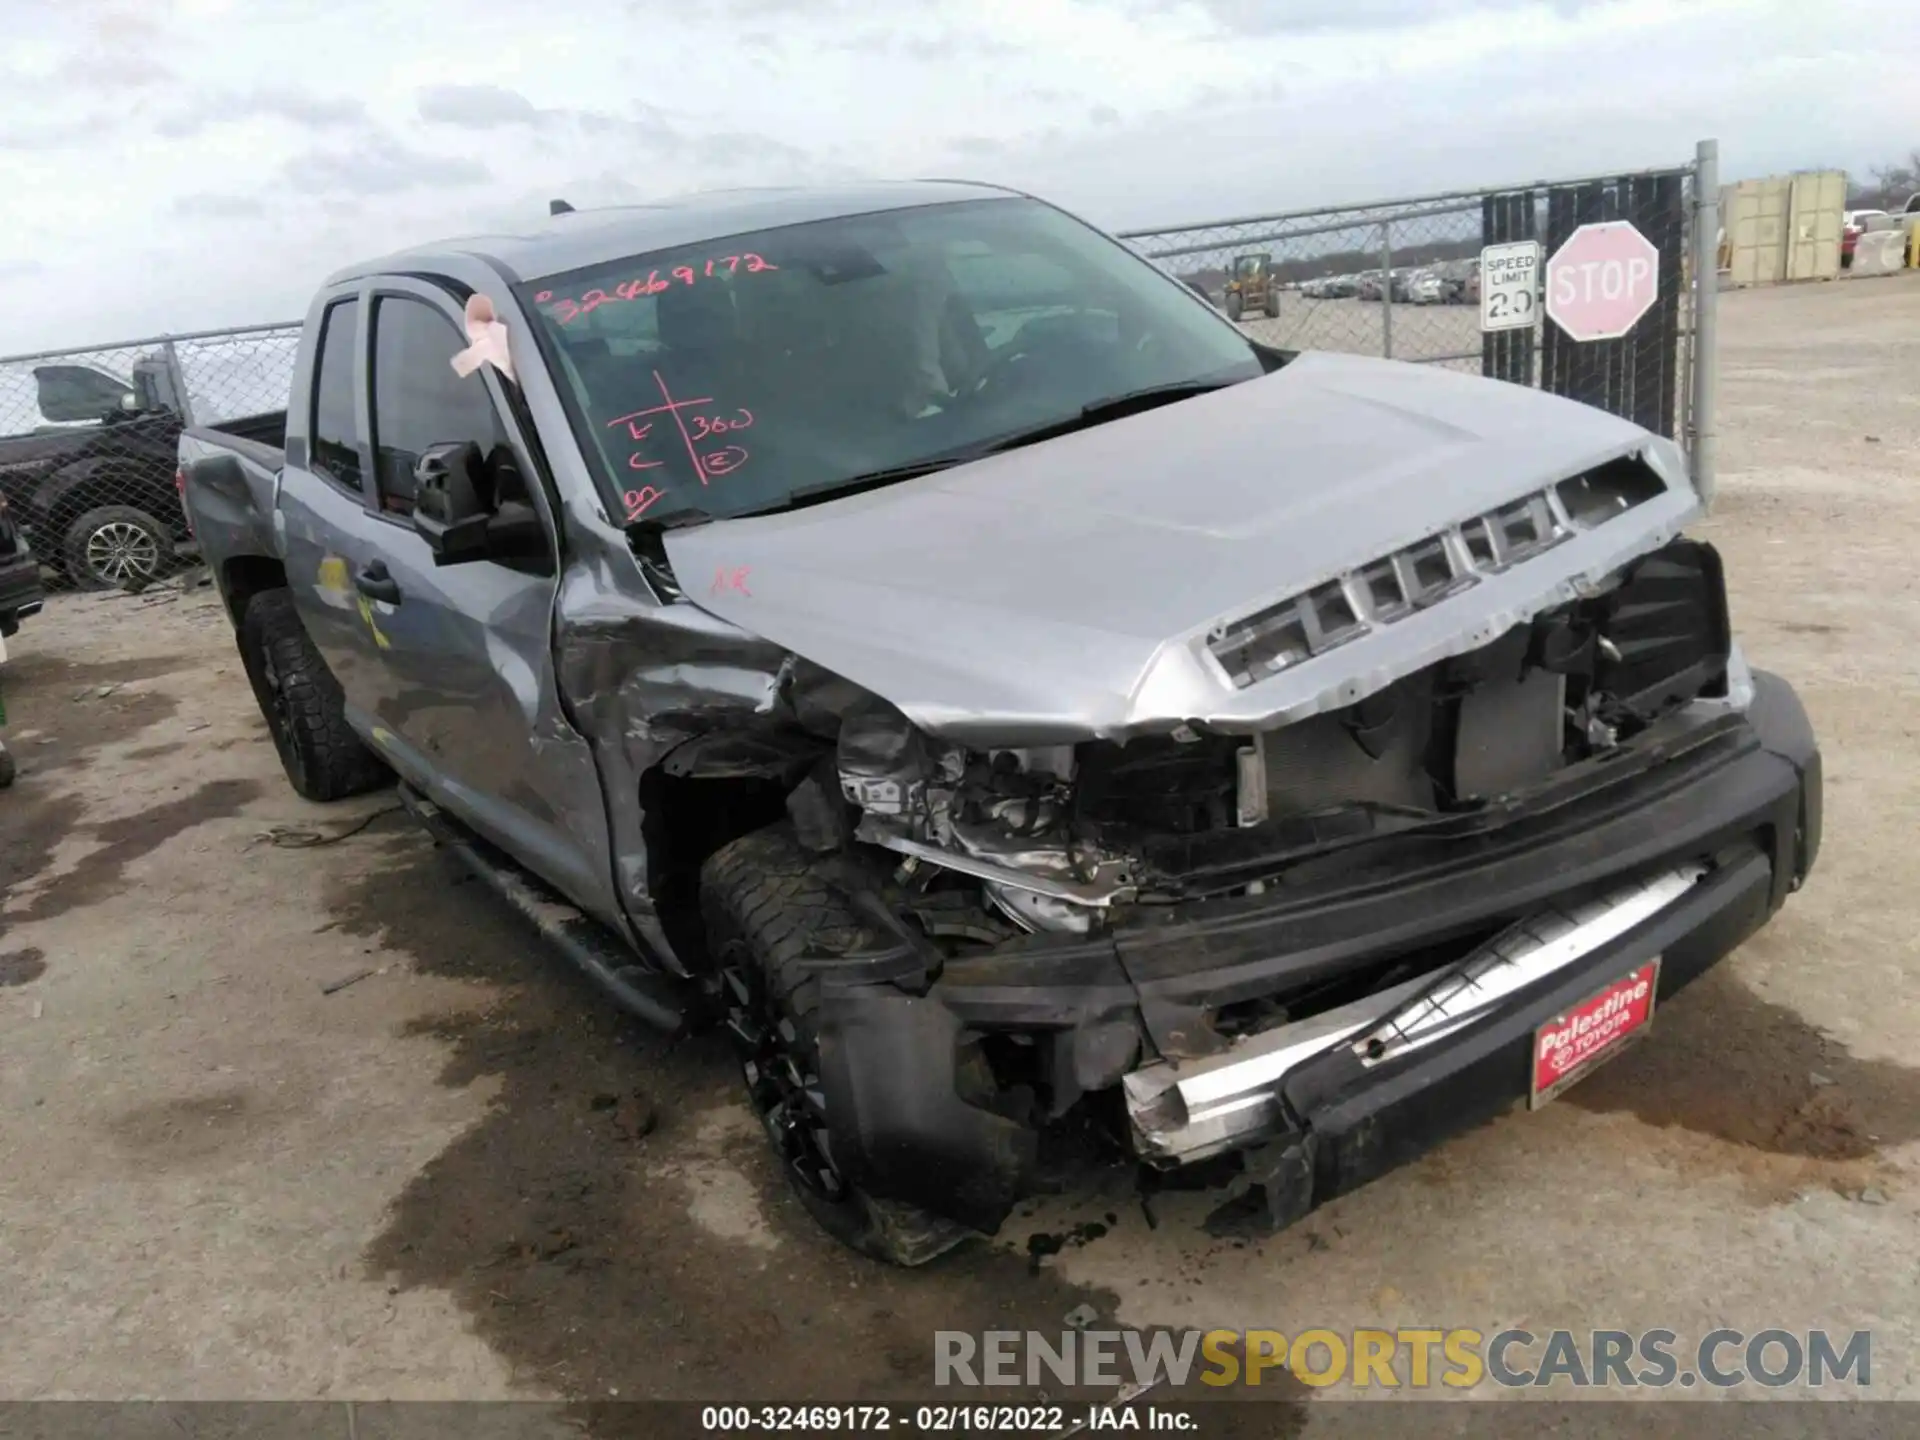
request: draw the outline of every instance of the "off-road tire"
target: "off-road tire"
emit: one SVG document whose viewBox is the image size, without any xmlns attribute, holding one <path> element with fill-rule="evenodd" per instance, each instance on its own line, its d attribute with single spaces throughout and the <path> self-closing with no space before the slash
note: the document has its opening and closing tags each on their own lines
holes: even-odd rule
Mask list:
<svg viewBox="0 0 1920 1440">
<path fill-rule="evenodd" d="M 344 694 L 300 621 L 290 590 L 275 588 L 259 592 L 248 601 L 239 629 L 239 647 L 246 672 L 292 788 L 305 799 L 323 802 L 342 799 L 379 788 L 392 780 L 391 770 L 353 733 L 344 716 Z"/>
<path fill-rule="evenodd" d="M 10 788 L 16 779 L 17 772 L 16 761 L 4 745 L 0 743 L 0 789 Z"/>
<path fill-rule="evenodd" d="M 1237 293 L 1228 293 L 1225 303 L 1226 313 L 1229 319 L 1237 323 L 1242 317 L 1244 309 L 1244 301 L 1242 296 Z"/>
<path fill-rule="evenodd" d="M 174 560 L 175 542 L 167 526 L 149 512 L 132 506 L 110 505 L 93 508 L 79 515 L 67 528 L 61 542 L 65 576 L 75 588 L 95 591 L 142 587 L 164 576 Z"/>
<path fill-rule="evenodd" d="M 1269 319 L 1279 319 L 1281 314 L 1280 303 L 1276 296 L 1266 301 L 1265 314 Z"/>
<path fill-rule="evenodd" d="M 908 1267 L 922 1265 L 969 1238 L 974 1231 L 913 1206 L 866 1194 L 840 1177 L 828 1151 L 815 1143 L 825 1132 L 818 1080 L 820 979 L 807 966 L 807 957 L 850 948 L 868 928 L 819 874 L 787 824 L 779 824 L 733 841 L 708 858 L 701 871 L 702 908 L 712 956 L 721 979 L 733 1038 L 740 1052 L 750 1100 L 797 1197 L 820 1226 L 846 1246 L 881 1261 Z"/>
</svg>

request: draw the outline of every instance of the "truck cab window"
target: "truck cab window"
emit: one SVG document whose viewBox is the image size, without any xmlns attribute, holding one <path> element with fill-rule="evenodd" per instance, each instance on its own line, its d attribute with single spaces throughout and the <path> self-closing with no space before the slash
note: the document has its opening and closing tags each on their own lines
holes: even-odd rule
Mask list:
<svg viewBox="0 0 1920 1440">
<path fill-rule="evenodd" d="M 451 321 L 425 302 L 389 295 L 378 300 L 374 314 L 372 388 L 376 483 L 382 512 L 407 516 L 414 506 L 414 465 L 422 451 L 440 442 L 473 441 L 489 458 L 502 453 L 506 439 L 480 375 L 462 378 L 451 369 L 450 360 L 467 343 Z"/>
<path fill-rule="evenodd" d="M 315 380 L 311 434 L 311 469 L 358 496 L 362 489 L 358 431 L 355 416 L 353 372 L 359 301 L 347 300 L 330 305 L 324 315 Z"/>
</svg>

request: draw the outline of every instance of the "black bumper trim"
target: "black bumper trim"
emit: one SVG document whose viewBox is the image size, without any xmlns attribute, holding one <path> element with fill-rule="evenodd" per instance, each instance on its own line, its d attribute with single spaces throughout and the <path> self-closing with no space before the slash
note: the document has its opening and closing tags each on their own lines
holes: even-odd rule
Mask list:
<svg viewBox="0 0 1920 1440">
<path fill-rule="evenodd" d="M 1718 868 L 1667 910 L 1555 976 L 1552 983 L 1520 998 L 1451 1039 L 1370 1073 L 1346 1046 L 1334 1050 L 1289 1075 L 1283 1090 L 1288 1106 L 1311 1141 L 1312 1183 L 1310 1196 L 1294 1195 L 1292 1203 L 1315 1208 L 1411 1160 L 1440 1142 L 1492 1119 L 1527 1097 L 1536 1028 L 1656 955 L 1661 957 L 1658 999 L 1663 1004 L 1762 926 L 1773 908 L 1774 872 L 1768 857 L 1750 845 L 1720 858 Z M 1269 1223 L 1287 1224 L 1298 1215 L 1269 1211 Z M 1659 1005 L 1648 1035 L 1659 1035 Z"/>
</svg>

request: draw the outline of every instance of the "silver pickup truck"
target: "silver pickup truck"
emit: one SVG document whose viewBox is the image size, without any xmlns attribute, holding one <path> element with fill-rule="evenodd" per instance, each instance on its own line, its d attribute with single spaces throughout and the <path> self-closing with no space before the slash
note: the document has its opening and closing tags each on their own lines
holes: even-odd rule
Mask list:
<svg viewBox="0 0 1920 1440">
<path fill-rule="evenodd" d="M 186 501 L 291 783 L 317 800 L 397 781 L 417 816 L 632 1012 L 666 1027 L 722 1021 L 740 1050 L 750 1100 L 810 1212 L 850 1246 L 912 1264 L 999 1223 L 1090 1142 L 1220 1189 L 1219 1223 L 1281 1225 L 1520 1100 L 1539 1105 L 1654 1028 L 1655 1009 L 1764 923 L 1806 876 L 1820 844 L 1820 758 L 1805 712 L 1785 681 L 1749 670 L 1732 638 L 1716 551 L 1679 533 L 1700 506 L 1675 446 L 1597 408 L 1431 367 L 1266 348 L 1120 243 L 1039 200 L 978 186 L 918 184 L 733 193 L 556 217 L 530 233 L 455 240 L 355 266 L 329 279 L 309 311 L 288 413 L 183 436 Z M 469 299 L 490 300 L 507 348 L 464 376 Z"/>
</svg>

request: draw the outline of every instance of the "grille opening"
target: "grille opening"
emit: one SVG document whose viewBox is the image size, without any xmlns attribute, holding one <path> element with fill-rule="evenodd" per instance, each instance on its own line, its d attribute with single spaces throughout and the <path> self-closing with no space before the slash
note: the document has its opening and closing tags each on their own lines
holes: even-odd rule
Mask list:
<svg viewBox="0 0 1920 1440">
<path fill-rule="evenodd" d="M 1300 615 L 1300 601 L 1291 600 L 1230 628 L 1213 646 L 1214 654 L 1241 688 L 1308 658 L 1312 651 L 1306 626 Z"/>
<path fill-rule="evenodd" d="M 1419 544 L 1408 553 L 1409 567 L 1415 583 L 1415 592 L 1422 597 L 1449 586 L 1454 579 L 1452 566 L 1442 541 L 1437 538 Z"/>
<path fill-rule="evenodd" d="M 1309 593 L 1307 603 L 1311 616 L 1317 623 L 1318 633 L 1316 651 L 1327 648 L 1330 643 L 1336 643 L 1361 623 L 1341 585 L 1333 581 Z"/>
<path fill-rule="evenodd" d="M 1366 592 L 1375 615 L 1389 613 L 1402 607 L 1406 602 L 1391 560 L 1373 564 L 1360 572 L 1360 581 Z"/>
<path fill-rule="evenodd" d="M 1463 529 L 1463 535 L 1469 555 L 1476 566 L 1487 569 L 1497 568 L 1499 558 L 1488 522 L 1483 518 L 1472 522 Z"/>
<path fill-rule="evenodd" d="M 1664 493 L 1664 483 L 1643 461 L 1628 456 L 1557 484 L 1556 493 L 1574 523 L 1584 528 L 1590 528 Z"/>
<path fill-rule="evenodd" d="M 1497 512 L 1494 519 L 1506 541 L 1510 551 L 1522 551 L 1536 548 L 1545 543 L 1548 537 L 1542 531 L 1541 518 L 1528 502 L 1524 501 Z"/>
</svg>

